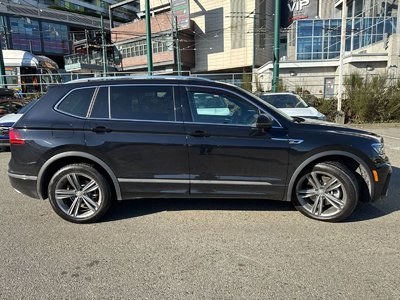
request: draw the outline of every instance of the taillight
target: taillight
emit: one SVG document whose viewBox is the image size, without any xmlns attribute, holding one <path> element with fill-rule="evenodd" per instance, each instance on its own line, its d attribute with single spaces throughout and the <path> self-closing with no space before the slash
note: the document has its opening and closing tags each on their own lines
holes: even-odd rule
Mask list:
<svg viewBox="0 0 400 300">
<path fill-rule="evenodd" d="M 20 145 L 25 144 L 24 138 L 23 140 L 21 136 L 21 135 L 17 129 L 11 128 L 10 127 L 9 134 L 10 145 Z"/>
</svg>

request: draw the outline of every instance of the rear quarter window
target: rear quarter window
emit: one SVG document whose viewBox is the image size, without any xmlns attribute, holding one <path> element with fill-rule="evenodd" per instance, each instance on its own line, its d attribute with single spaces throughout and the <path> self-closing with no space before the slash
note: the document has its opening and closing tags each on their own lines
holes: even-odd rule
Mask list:
<svg viewBox="0 0 400 300">
<path fill-rule="evenodd" d="M 86 117 L 95 89 L 96 88 L 85 88 L 79 89 L 74 90 L 68 94 L 64 98 L 56 108 L 61 112 L 80 117 Z"/>
</svg>

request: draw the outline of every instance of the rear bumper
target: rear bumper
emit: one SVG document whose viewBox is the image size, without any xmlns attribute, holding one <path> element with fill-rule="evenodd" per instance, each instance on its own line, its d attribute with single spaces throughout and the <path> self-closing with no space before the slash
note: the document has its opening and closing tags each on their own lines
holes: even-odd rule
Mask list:
<svg viewBox="0 0 400 300">
<path fill-rule="evenodd" d="M 12 186 L 16 191 L 28 196 L 32 198 L 38 199 L 40 198 L 37 193 L 37 177 L 35 176 L 30 176 L 14 174 L 9 172 L 8 174 L 10 182 Z"/>
<path fill-rule="evenodd" d="M 387 195 L 389 185 L 391 177 L 392 172 L 392 168 L 390 164 L 389 163 L 385 163 L 385 164 L 380 165 L 376 170 L 378 174 L 378 178 L 379 178 L 378 182 L 375 182 L 374 190 L 374 194 L 371 200 L 376 201 Z"/>
</svg>

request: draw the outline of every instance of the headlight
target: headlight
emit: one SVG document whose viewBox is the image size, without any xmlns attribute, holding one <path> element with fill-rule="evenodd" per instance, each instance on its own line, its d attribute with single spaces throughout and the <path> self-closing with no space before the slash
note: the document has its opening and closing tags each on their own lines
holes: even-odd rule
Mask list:
<svg viewBox="0 0 400 300">
<path fill-rule="evenodd" d="M 371 145 L 372 147 L 379 156 L 385 156 L 384 145 L 384 143 L 375 143 Z"/>
</svg>

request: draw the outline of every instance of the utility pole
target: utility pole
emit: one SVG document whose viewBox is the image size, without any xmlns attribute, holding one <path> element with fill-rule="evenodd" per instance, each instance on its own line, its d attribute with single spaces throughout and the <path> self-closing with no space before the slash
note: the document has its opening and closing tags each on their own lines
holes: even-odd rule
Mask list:
<svg viewBox="0 0 400 300">
<path fill-rule="evenodd" d="M 344 114 L 342 110 L 342 100 L 344 95 L 343 80 L 343 69 L 346 41 L 346 32 L 348 8 L 347 5 L 347 0 L 342 0 L 342 11 L 341 34 L 341 41 L 339 69 L 339 77 L 338 94 L 337 113 L 336 122 L 339 123 L 344 123 Z"/>
<path fill-rule="evenodd" d="M 145 0 L 145 8 L 146 28 L 146 34 L 147 54 L 147 58 L 148 74 L 149 76 L 153 75 L 153 59 L 152 55 L 153 53 L 152 49 L 151 30 L 150 9 L 150 5 L 149 0 Z"/>
<path fill-rule="evenodd" d="M 89 43 L 88 38 L 89 40 L 88 31 L 89 30 L 85 29 L 85 39 L 86 51 L 88 63 L 90 62 L 89 55 L 90 54 L 89 51 Z"/>
<path fill-rule="evenodd" d="M 105 33 L 104 26 L 103 15 L 101 15 L 101 26 L 102 30 L 101 32 L 102 44 L 103 68 L 103 77 L 106 77 L 107 75 L 107 64 L 108 66 L 107 55 L 106 46 Z"/>
<path fill-rule="evenodd" d="M 7 87 L 6 84 L 5 69 L 3 56 L 2 49 L 3 48 L 0 41 L 0 86 L 5 88 Z"/>
<path fill-rule="evenodd" d="M 253 12 L 253 48 L 253 55 L 252 62 L 253 60 L 252 69 L 252 77 L 254 82 L 255 80 L 255 76 L 256 58 L 256 7 Z"/>
<path fill-rule="evenodd" d="M 274 25 L 274 64 L 273 73 L 272 88 L 272 92 L 277 92 L 278 90 L 279 76 L 279 70 L 280 48 L 280 29 L 281 7 L 281 1 L 279 0 L 275 0 L 275 4 Z"/>
<path fill-rule="evenodd" d="M 175 17 L 175 23 L 176 39 L 177 57 L 177 64 L 178 72 L 178 76 L 181 76 L 182 73 L 181 60 L 180 45 L 178 33 L 179 28 L 178 27 L 178 19 L 176 15 Z"/>
<path fill-rule="evenodd" d="M 6 47 L 5 47 L 7 50 L 7 37 L 8 29 L 6 23 L 4 23 L 1 25 L 3 28 L 3 32 L 1 36 L 0 43 L 0 86 L 6 88 L 6 82 L 5 71 L 4 60 L 2 50 L 3 49 L 2 42 L 4 41 Z M 2 21 L 4 22 L 4 18 Z"/>
</svg>

